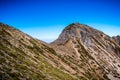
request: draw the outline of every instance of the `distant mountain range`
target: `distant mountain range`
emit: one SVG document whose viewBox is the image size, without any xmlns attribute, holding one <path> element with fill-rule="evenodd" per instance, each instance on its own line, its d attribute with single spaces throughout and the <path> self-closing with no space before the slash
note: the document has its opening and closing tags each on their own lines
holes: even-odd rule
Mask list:
<svg viewBox="0 0 120 80">
<path fill-rule="evenodd" d="M 0 23 L 0 80 L 120 80 L 120 36 L 112 37 L 109 36 L 105 34 L 104 33 L 86 25 L 78 23 L 73 23 L 69 25 L 63 30 L 58 39 L 57 39 L 53 42 L 49 44 L 46 43 L 40 40 L 35 39 L 28 35 L 22 32 L 21 31 L 10 26 L 2 23 Z"/>
</svg>

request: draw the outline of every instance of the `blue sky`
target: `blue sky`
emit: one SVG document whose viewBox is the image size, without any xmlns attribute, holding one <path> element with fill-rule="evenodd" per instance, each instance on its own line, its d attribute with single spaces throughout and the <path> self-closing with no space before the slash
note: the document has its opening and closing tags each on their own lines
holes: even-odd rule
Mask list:
<svg viewBox="0 0 120 80">
<path fill-rule="evenodd" d="M 64 28 L 68 25 L 74 22 L 78 22 L 89 25 L 97 29 L 102 31 L 107 34 L 111 36 L 120 35 L 119 30 L 120 32 L 120 0 L 0 0 L 0 22 L 2 22 L 6 24 L 8 24 L 15 27 L 28 34 L 34 37 L 47 42 L 50 42 L 56 39 Z"/>
</svg>

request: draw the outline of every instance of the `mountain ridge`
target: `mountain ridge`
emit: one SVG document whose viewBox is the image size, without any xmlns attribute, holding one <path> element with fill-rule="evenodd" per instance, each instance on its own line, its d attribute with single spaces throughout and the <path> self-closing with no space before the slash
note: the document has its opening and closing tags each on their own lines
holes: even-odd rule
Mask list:
<svg viewBox="0 0 120 80">
<path fill-rule="evenodd" d="M 60 66 L 67 66 L 66 64 L 61 61 L 58 62 L 58 59 L 56 55 L 55 55 L 56 53 L 50 46 L 42 41 L 38 40 L 35 39 L 14 28 L 4 24 L 1 24 L 0 27 L 0 79 L 3 80 L 21 80 L 25 79 L 30 80 L 64 80 L 67 78 L 71 80 L 76 80 L 76 78 L 72 76 L 68 73 L 64 71 L 57 68 L 57 64 L 63 64 Z"/>
<path fill-rule="evenodd" d="M 110 37 L 102 32 L 92 28 L 86 25 L 78 23 L 73 23 L 67 26 L 56 40 L 50 44 L 48 44 L 40 40 L 33 38 L 30 36 L 24 33 L 19 30 L 9 26 L 2 23 L 0 23 L 0 62 L 1 60 L 0 69 L 0 79 L 5 80 L 9 79 L 10 80 L 21 80 L 25 79 L 33 80 L 31 79 L 42 80 L 93 80 L 119 80 L 120 78 L 120 53 L 119 36 L 117 37 Z"/>
</svg>

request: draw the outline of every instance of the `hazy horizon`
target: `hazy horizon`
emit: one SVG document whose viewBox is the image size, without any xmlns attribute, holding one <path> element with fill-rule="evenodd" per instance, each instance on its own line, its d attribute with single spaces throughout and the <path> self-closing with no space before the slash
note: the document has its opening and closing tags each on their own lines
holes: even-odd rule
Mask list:
<svg viewBox="0 0 120 80">
<path fill-rule="evenodd" d="M 120 35 L 119 33 L 120 29 L 120 5 L 119 7 L 120 1 L 118 0 L 1 0 L 0 3 L 0 11 L 1 9 L 0 18 L 0 22 L 13 26 L 26 33 L 30 35 L 35 38 L 42 40 L 46 42 L 50 42 L 56 39 L 58 39 L 57 38 L 65 27 L 74 22 L 78 22 L 84 24 L 86 24 L 92 27 L 101 31 L 110 36 L 113 36 Z"/>
</svg>

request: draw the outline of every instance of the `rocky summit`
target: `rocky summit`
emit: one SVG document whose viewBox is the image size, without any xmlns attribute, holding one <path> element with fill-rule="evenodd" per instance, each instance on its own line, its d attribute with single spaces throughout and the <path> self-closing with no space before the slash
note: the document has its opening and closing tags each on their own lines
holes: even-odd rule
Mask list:
<svg viewBox="0 0 120 80">
<path fill-rule="evenodd" d="M 10 26 L 2 23 L 0 23 L 0 80 L 120 80 L 120 36 L 112 37 L 109 36 L 100 31 L 86 25 L 78 23 L 73 23 L 67 26 L 62 32 L 58 38 L 53 42 L 49 44 L 46 43 L 40 40 L 34 38 L 22 32 L 21 31 Z"/>
<path fill-rule="evenodd" d="M 120 80 L 120 47 L 119 45 L 120 41 L 120 37 L 115 37 L 113 38 L 107 35 L 102 32 L 92 28 L 86 25 L 77 23 L 73 23 L 66 27 L 60 35 L 59 38 L 52 43 L 51 44 L 55 50 L 56 50 L 58 54 L 60 54 L 63 59 L 69 66 L 73 68 L 75 73 L 74 74 L 78 76 L 80 80 L 104 80 L 108 79 L 113 80 Z M 72 71 L 69 70 L 69 73 L 72 74 Z"/>
</svg>

